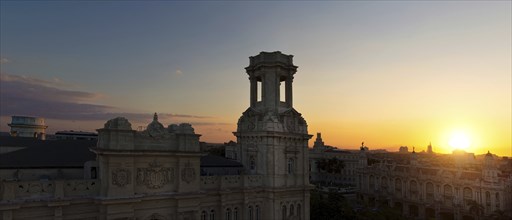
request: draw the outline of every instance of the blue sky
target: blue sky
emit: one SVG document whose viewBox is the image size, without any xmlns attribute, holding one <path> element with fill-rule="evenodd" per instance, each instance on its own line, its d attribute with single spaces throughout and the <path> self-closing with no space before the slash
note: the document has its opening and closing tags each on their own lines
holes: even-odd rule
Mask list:
<svg viewBox="0 0 512 220">
<path fill-rule="evenodd" d="M 490 126 L 498 128 L 500 149 L 510 147 L 510 137 L 511 85 L 511 3 L 506 1 L 494 2 L 234 2 L 101 1 L 81 2 L 9 2 L 1 1 L 0 50 L 4 89 L 3 94 L 20 95 L 18 88 L 34 88 L 11 83 L 27 83 L 40 86 L 35 91 L 50 98 L 16 103 L 21 109 L 3 107 L 1 127 L 5 131 L 7 117 L 14 112 L 47 117 L 53 130 L 74 129 L 92 130 L 102 125 L 101 121 L 117 113 L 133 116 L 136 124 L 142 125 L 150 121 L 152 112 L 168 113 L 169 117 L 160 117 L 166 123 L 193 121 L 205 140 L 218 142 L 231 139 L 238 118 L 248 105 L 248 80 L 243 68 L 248 65 L 248 57 L 263 51 L 279 51 L 295 55 L 294 61 L 299 67 L 294 86 L 296 108 L 303 113 L 310 126 L 310 133 L 322 131 L 327 142 L 341 146 L 352 146 L 364 139 L 380 147 L 426 143 L 433 139 L 441 145 L 443 141 L 438 131 L 461 127 L 483 133 L 475 127 Z M 428 129 L 413 131 L 429 137 L 409 139 L 396 136 L 418 123 L 425 123 Z M 43 103 L 48 102 L 67 110 L 102 114 L 92 117 L 89 113 L 79 124 L 80 117 L 46 108 Z M 383 138 L 381 134 L 390 123 L 398 127 L 391 139 Z M 50 99 L 56 93 L 65 95 L 60 100 Z M 480 138 L 479 145 L 489 141 L 485 138 Z M 4 96 L 1 106 L 14 106 L 5 102 Z M 76 96 L 74 92 L 84 92 L 84 96 Z M 31 103 L 39 103 L 28 111 Z M 356 128 L 360 125 L 373 129 Z"/>
</svg>

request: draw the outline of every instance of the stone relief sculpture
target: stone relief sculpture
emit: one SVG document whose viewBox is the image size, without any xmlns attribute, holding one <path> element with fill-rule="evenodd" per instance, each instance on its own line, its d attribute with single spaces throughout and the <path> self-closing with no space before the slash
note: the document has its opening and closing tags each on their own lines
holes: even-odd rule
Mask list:
<svg viewBox="0 0 512 220">
<path fill-rule="evenodd" d="M 119 187 L 123 187 L 131 183 L 131 173 L 128 169 L 120 168 L 116 168 L 112 173 L 112 184 L 117 186 Z"/>
<path fill-rule="evenodd" d="M 243 114 L 239 120 L 239 129 L 243 131 L 251 131 L 255 129 L 256 128 L 257 114 L 257 113 L 250 109 L 243 113 Z"/>
<path fill-rule="evenodd" d="M 174 181 L 174 168 L 163 167 L 155 161 L 155 162 L 149 164 L 149 168 L 137 168 L 137 185 L 144 185 L 150 189 L 158 189 L 162 187 L 167 184 L 172 184 Z"/>
<path fill-rule="evenodd" d="M 189 183 L 195 180 L 195 176 L 196 176 L 195 170 L 192 166 L 190 162 L 187 162 L 185 166 L 187 166 L 181 170 L 181 177 L 182 181 Z"/>
</svg>

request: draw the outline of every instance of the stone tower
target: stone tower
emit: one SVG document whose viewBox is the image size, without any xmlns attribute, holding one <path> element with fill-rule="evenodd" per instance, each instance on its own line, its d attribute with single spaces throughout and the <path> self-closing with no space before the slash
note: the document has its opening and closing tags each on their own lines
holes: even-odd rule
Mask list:
<svg viewBox="0 0 512 220">
<path fill-rule="evenodd" d="M 309 183 L 308 154 L 308 140 L 313 136 L 308 134 L 306 120 L 293 108 L 292 85 L 297 68 L 292 61 L 293 56 L 277 52 L 262 52 L 256 56 L 250 57 L 250 65 L 245 68 L 250 80 L 250 106 L 239 118 L 237 131 L 233 133 L 237 137 L 239 161 L 243 164 L 248 174 L 261 175 L 266 194 L 262 196 L 264 207 L 262 219 L 287 219 L 291 216 L 300 216 L 300 219 L 309 219 L 309 191 L 312 187 Z M 284 86 L 284 100 L 281 100 L 281 86 Z"/>
</svg>

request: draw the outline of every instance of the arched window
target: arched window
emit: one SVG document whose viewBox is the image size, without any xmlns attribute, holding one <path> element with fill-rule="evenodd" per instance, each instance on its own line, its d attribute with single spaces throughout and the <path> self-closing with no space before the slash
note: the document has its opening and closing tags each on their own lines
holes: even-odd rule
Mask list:
<svg viewBox="0 0 512 220">
<path fill-rule="evenodd" d="M 294 206 L 292 203 L 290 206 L 290 211 L 289 215 L 292 216 L 294 215 L 294 210 L 295 212 L 294 207 Z"/>
<path fill-rule="evenodd" d="M 294 162 L 293 158 L 289 158 L 288 160 L 288 164 L 287 169 L 288 174 L 292 174 L 294 170 Z"/>
<path fill-rule="evenodd" d="M 256 205 L 255 208 L 255 213 L 256 215 L 255 220 L 260 220 L 260 209 L 258 205 Z"/>
<path fill-rule="evenodd" d="M 418 185 L 416 181 L 415 180 L 411 180 L 410 183 L 410 192 L 411 198 L 417 199 L 415 198 L 417 198 L 419 193 L 418 189 Z"/>
<path fill-rule="evenodd" d="M 395 180 L 395 191 L 396 195 L 401 196 L 402 194 L 402 183 L 401 179 L 397 178 Z"/>
<path fill-rule="evenodd" d="M 386 191 L 388 188 L 388 181 L 386 177 L 384 175 L 381 179 L 381 186 L 382 190 Z"/>
<path fill-rule="evenodd" d="M 426 200 L 429 201 L 433 201 L 434 199 L 434 187 L 433 183 L 429 182 L 427 182 L 426 185 Z"/>
<path fill-rule="evenodd" d="M 473 192 L 471 188 L 467 187 L 466 186 L 463 190 L 463 197 L 465 200 L 469 200 L 473 199 Z"/>
<path fill-rule="evenodd" d="M 215 220 L 215 211 L 212 209 L 210 212 L 209 220 Z"/>
<path fill-rule="evenodd" d="M 227 220 L 231 220 L 231 209 L 229 208 L 226 209 L 225 218 Z"/>
<path fill-rule="evenodd" d="M 252 220 L 253 220 L 253 210 L 252 206 L 249 206 L 248 209 L 248 216 L 249 218 L 247 219 Z"/>
<path fill-rule="evenodd" d="M 287 210 L 286 205 L 283 205 L 282 208 L 282 218 L 283 220 L 286 219 L 287 216 L 286 215 Z"/>
<path fill-rule="evenodd" d="M 207 212 L 206 211 L 202 211 L 201 214 L 201 220 L 207 220 Z"/>
</svg>

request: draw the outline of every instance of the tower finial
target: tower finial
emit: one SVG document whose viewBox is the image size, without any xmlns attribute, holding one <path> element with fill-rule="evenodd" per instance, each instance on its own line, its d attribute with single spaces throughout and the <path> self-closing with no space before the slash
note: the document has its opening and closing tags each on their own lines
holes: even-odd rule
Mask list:
<svg viewBox="0 0 512 220">
<path fill-rule="evenodd" d="M 158 121 L 158 116 L 156 112 L 155 112 L 153 117 L 153 121 Z"/>
</svg>

